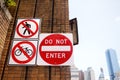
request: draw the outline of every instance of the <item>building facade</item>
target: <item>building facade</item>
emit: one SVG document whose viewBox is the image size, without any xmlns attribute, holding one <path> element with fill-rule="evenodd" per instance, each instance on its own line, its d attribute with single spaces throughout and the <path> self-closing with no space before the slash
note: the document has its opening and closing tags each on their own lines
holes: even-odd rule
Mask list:
<svg viewBox="0 0 120 80">
<path fill-rule="evenodd" d="M 116 73 L 119 72 L 119 65 L 117 57 L 115 50 L 112 49 L 108 49 L 106 52 L 106 57 L 108 68 L 109 73 L 110 77 L 110 80 L 114 80 L 115 76 Z"/>
<path fill-rule="evenodd" d="M 115 79 L 113 80 L 120 80 L 120 71 L 115 74 Z"/>
<path fill-rule="evenodd" d="M 94 71 L 90 66 L 87 70 L 87 71 L 84 72 L 84 80 L 95 80 L 95 75 Z"/>
<path fill-rule="evenodd" d="M 81 69 L 79 72 L 79 77 L 80 79 L 78 80 L 84 80 L 84 73 Z"/>
<path fill-rule="evenodd" d="M 1 5 L 5 2 L 1 1 L 0 2 L 0 59 L 1 57 L 1 56 L 4 46 L 7 33 L 8 28 L 10 24 L 10 22 L 12 18 L 12 15 L 11 17 L 10 13 L 7 8 L 3 5 Z"/>
<path fill-rule="evenodd" d="M 105 78 L 103 68 L 100 68 L 100 71 L 99 80 L 105 80 Z"/>
<path fill-rule="evenodd" d="M 75 66 L 71 66 L 71 80 L 79 80 L 79 76 L 80 78 L 79 73 L 78 67 L 77 69 Z"/>
<path fill-rule="evenodd" d="M 7 19 L 5 13 L 0 8 L 0 37 L 2 41 L 2 43 L 0 43 L 0 49 L 1 54 L 0 65 L 0 79 L 3 80 L 69 80 L 71 79 L 70 72 L 70 67 L 68 66 L 8 66 L 8 58 L 10 47 L 14 34 L 15 27 L 17 22 L 17 19 L 22 18 L 26 19 L 37 18 L 41 18 L 42 20 L 41 29 L 41 33 L 67 33 L 71 32 L 71 30 L 69 26 L 68 0 L 13 0 L 15 1 L 17 5 L 14 7 L 8 7 L 9 10 L 13 18 L 12 18 L 11 22 Z M 2 30 L 2 34 L 1 32 Z"/>
</svg>

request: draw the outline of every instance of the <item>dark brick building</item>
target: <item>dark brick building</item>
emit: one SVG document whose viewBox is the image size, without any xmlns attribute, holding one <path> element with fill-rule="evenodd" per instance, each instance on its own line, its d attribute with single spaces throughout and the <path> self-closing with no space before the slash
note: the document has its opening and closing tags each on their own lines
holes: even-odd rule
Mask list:
<svg viewBox="0 0 120 80">
<path fill-rule="evenodd" d="M 42 19 L 41 30 L 42 33 L 67 33 L 71 32 L 69 25 L 68 0 L 15 0 L 16 4 L 17 4 L 16 7 L 10 7 L 8 8 L 13 18 L 10 20 L 5 12 L 1 6 L 0 7 L 0 53 L 1 57 L 0 62 L 0 79 L 3 80 L 70 80 L 70 70 L 69 66 L 57 66 L 52 67 L 48 66 L 8 66 L 8 56 L 10 48 L 11 42 L 13 38 L 15 28 L 17 19 L 20 18 L 40 18 Z"/>
</svg>

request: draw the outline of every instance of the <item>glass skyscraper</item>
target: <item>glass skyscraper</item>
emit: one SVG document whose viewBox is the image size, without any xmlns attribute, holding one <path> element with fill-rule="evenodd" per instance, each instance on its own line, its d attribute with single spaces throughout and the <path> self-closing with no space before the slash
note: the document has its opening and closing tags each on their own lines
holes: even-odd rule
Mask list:
<svg viewBox="0 0 120 80">
<path fill-rule="evenodd" d="M 110 49 L 106 50 L 106 57 L 108 68 L 109 73 L 110 77 L 110 80 L 114 80 L 115 76 L 115 72 L 116 74 L 119 70 L 119 65 L 116 53 L 117 52 L 113 49 Z"/>
</svg>

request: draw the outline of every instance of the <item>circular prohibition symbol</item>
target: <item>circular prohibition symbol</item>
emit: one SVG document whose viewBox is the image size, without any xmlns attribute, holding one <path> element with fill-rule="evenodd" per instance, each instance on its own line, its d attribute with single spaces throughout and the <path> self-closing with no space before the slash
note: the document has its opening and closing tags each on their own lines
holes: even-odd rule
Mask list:
<svg viewBox="0 0 120 80">
<path fill-rule="evenodd" d="M 60 34 L 52 34 L 46 37 L 41 41 L 39 49 L 39 53 L 42 59 L 49 64 L 56 65 L 62 64 L 66 62 L 71 57 L 73 49 L 71 41 L 65 36 Z M 61 43 L 58 41 L 58 43 L 56 43 L 56 40 L 62 40 L 62 41 L 65 40 L 65 42 L 63 43 Z M 64 50 L 65 46 L 69 47 L 69 50 Z M 47 41 L 48 39 L 48 43 L 47 45 Z M 53 48 L 52 47 L 54 47 L 54 51 Z M 61 48 L 63 49 L 60 49 Z"/>
<path fill-rule="evenodd" d="M 34 45 L 30 42 L 26 41 L 22 41 L 24 42 L 20 42 L 13 47 L 12 52 L 12 57 L 15 62 L 20 64 L 24 64 L 29 62 L 34 58 L 36 53 L 36 49 Z M 21 52 L 21 54 L 22 52 L 27 59 L 25 60 L 18 60 L 20 59 L 16 58 L 16 54 L 15 54 L 17 47 Z M 21 45 L 24 45 L 22 44 L 26 44 L 32 47 L 33 51 L 32 50 L 32 55 L 30 55 L 26 52 L 24 48 L 23 49 Z"/>
<path fill-rule="evenodd" d="M 29 20 L 24 20 L 19 23 L 16 28 L 16 31 L 19 36 L 24 38 L 28 38 L 34 36 L 38 31 L 38 25 L 36 21 L 29 19 L 31 20 L 27 19 Z M 24 27 L 26 31 L 24 31 L 24 32 L 28 31 L 29 35 L 24 35 L 24 34 L 20 32 L 22 31 L 18 29 L 21 27 L 23 28 Z M 35 30 L 34 31 L 28 27 L 31 27 L 31 24 L 26 23 L 29 22 L 33 24 L 34 24 Z"/>
</svg>

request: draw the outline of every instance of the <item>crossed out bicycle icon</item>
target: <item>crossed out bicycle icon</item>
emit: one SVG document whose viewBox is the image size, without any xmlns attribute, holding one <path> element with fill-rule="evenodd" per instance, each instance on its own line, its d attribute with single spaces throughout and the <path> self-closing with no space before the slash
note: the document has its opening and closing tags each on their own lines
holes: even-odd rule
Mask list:
<svg viewBox="0 0 120 80">
<path fill-rule="evenodd" d="M 30 56 L 33 54 L 33 51 L 27 47 L 24 48 L 22 47 L 25 52 Z M 17 56 L 20 56 L 22 53 L 23 52 L 19 49 L 16 49 L 14 54 Z"/>
</svg>

